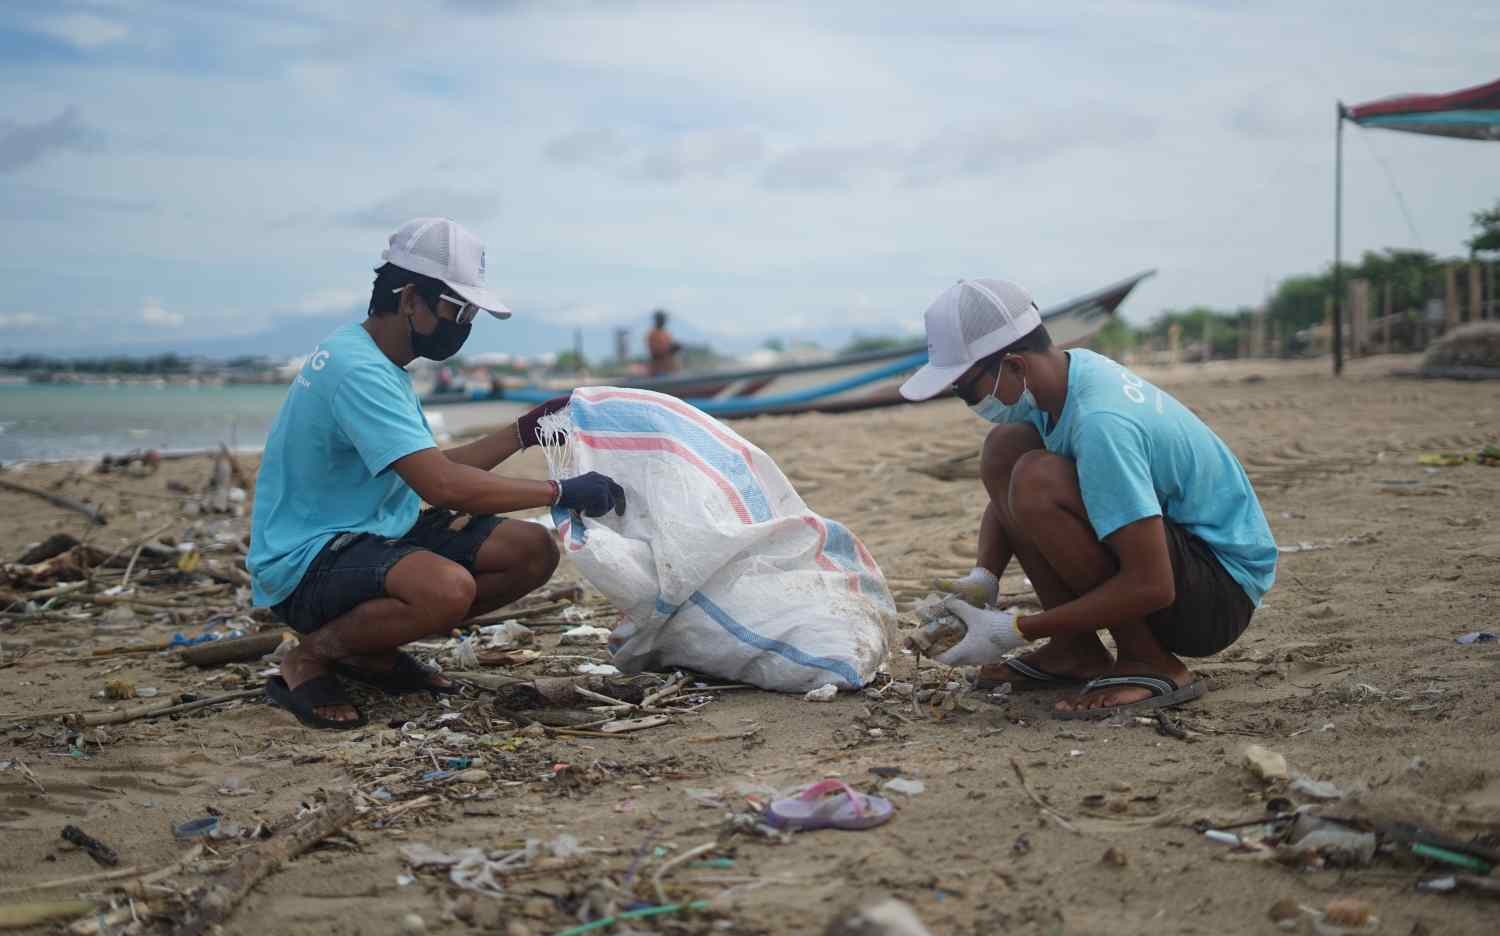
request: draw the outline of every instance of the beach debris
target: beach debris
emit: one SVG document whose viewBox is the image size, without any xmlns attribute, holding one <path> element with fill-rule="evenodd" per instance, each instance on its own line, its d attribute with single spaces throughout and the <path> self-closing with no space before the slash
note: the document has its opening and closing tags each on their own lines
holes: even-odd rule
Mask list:
<svg viewBox="0 0 1500 936">
<path fill-rule="evenodd" d="M 830 683 L 808 691 L 803 696 L 804 701 L 815 702 L 830 702 L 837 696 L 838 688 L 835 684 Z"/>
<path fill-rule="evenodd" d="M 152 718 L 168 715 L 180 714 L 202 708 L 253 697 L 263 696 L 264 687 L 259 686 L 201 699 L 191 698 L 187 693 L 180 697 L 182 701 L 170 701 L 142 707 L 129 711 L 81 714 L 73 713 L 63 716 L 64 723 L 75 728 L 124 723 L 146 718 Z"/>
<path fill-rule="evenodd" d="M 425 922 L 421 916 L 415 913 L 407 913 L 402 917 L 401 926 L 401 931 L 404 936 L 421 936 L 427 932 L 427 928 Z"/>
<path fill-rule="evenodd" d="M 1376 833 L 1357 830 L 1347 825 L 1306 813 L 1298 814 L 1287 839 L 1287 846 L 1296 853 L 1314 852 L 1331 866 L 1346 867 L 1368 865 L 1373 859 L 1377 844 Z"/>
<path fill-rule="evenodd" d="M 99 864 L 112 867 L 118 865 L 118 856 L 114 849 L 84 832 L 75 825 L 66 825 L 61 832 L 61 837 L 65 840 L 84 850 L 93 860 Z"/>
<path fill-rule="evenodd" d="M 531 645 L 535 643 L 535 632 L 517 620 L 510 619 L 497 624 L 483 625 L 479 627 L 479 648 L 486 650 L 508 650 Z"/>
<path fill-rule="evenodd" d="M 881 790 L 911 796 L 919 795 L 925 791 L 925 784 L 920 780 L 902 777 L 898 777 L 887 781 L 880 786 Z"/>
<path fill-rule="evenodd" d="M 920 628 L 907 636 L 903 644 L 904 648 L 912 652 L 931 657 L 935 657 L 945 652 L 962 641 L 968 628 L 960 618 L 945 611 L 927 620 Z M 919 609 L 919 617 L 923 612 Z"/>
<path fill-rule="evenodd" d="M 1368 933 L 1378 929 L 1380 919 L 1375 916 L 1371 905 L 1365 901 L 1351 896 L 1332 899 L 1321 912 L 1314 911 L 1311 915 L 1314 929 L 1321 936 L 1343 936 L 1347 934 Z"/>
<path fill-rule="evenodd" d="M 524 848 L 489 852 L 476 846 L 448 852 L 420 843 L 402 846 L 400 851 L 403 858 L 414 870 L 427 869 L 447 870 L 450 882 L 463 889 L 490 896 L 504 895 L 503 880 L 507 875 L 522 871 L 560 870 L 585 857 L 588 851 L 580 847 L 576 837 L 564 833 L 545 843 L 537 839 L 527 839 Z"/>
<path fill-rule="evenodd" d="M 122 679 L 107 681 L 104 688 L 104 697 L 113 700 L 124 700 L 136 698 L 136 690 L 134 684 Z"/>
<path fill-rule="evenodd" d="M 620 670 L 612 664 L 582 663 L 574 671 L 581 675 L 589 675 L 607 677 L 617 676 L 621 675 Z"/>
<path fill-rule="evenodd" d="M 1107 866 L 1118 867 L 1126 867 L 1128 864 L 1128 856 L 1124 850 L 1114 846 L 1107 848 L 1101 857 L 1101 863 Z"/>
<path fill-rule="evenodd" d="M 302 804 L 295 818 L 275 826 L 279 830 L 269 838 L 236 853 L 227 869 L 216 879 L 195 890 L 186 902 L 187 914 L 175 932 L 182 934 L 203 934 L 228 919 L 244 896 L 263 879 L 319 842 L 340 831 L 356 818 L 355 799 L 347 794 L 335 794 L 323 804 Z"/>
<path fill-rule="evenodd" d="M 73 498 L 54 494 L 6 479 L 0 477 L 0 489 L 28 495 L 45 501 L 59 508 L 81 514 L 89 519 L 95 525 L 107 525 L 107 518 L 101 509 L 95 506 Z"/>
<path fill-rule="evenodd" d="M 1299 777 L 1291 783 L 1291 791 L 1307 798 L 1318 800 L 1331 801 L 1341 799 L 1347 794 L 1332 782 L 1314 780 L 1304 777 Z"/>
<path fill-rule="evenodd" d="M 1289 777 L 1289 770 L 1285 757 L 1258 744 L 1252 744 L 1244 747 L 1240 753 L 1240 759 L 1243 764 L 1252 774 L 1267 782 L 1286 781 Z"/>
<path fill-rule="evenodd" d="M 81 545 L 80 541 L 69 533 L 55 533 L 38 543 L 32 545 L 15 561 L 19 565 L 34 565 L 64 554 Z"/>
<path fill-rule="evenodd" d="M 1298 928 L 1303 914 L 1300 904 L 1294 898 L 1284 897 L 1273 903 L 1269 909 L 1267 914 L 1280 930 L 1292 931 Z"/>
<path fill-rule="evenodd" d="M 1461 645 L 1472 645 L 1480 643 L 1484 643 L 1500 641 L 1500 635 L 1493 632 L 1485 631 L 1473 631 L 1455 638 L 1455 642 Z"/>
<path fill-rule="evenodd" d="M 202 644 L 182 648 L 177 656 L 185 662 L 201 668 L 237 662 L 246 662 L 260 659 L 278 648 L 290 632 L 282 629 L 276 629 L 246 636 L 207 641 Z"/>
<path fill-rule="evenodd" d="M 1500 898 L 1500 879 L 1493 876 L 1484 876 L 1461 874 L 1457 874 L 1417 882 L 1418 891 L 1433 893 L 1448 893 L 1458 891 L 1464 891 L 1494 898 Z"/>
<path fill-rule="evenodd" d="M 559 644 L 566 645 L 597 645 L 607 642 L 612 632 L 608 628 L 581 624 L 560 633 Z"/>
<path fill-rule="evenodd" d="M 894 815 L 894 806 L 884 797 L 863 794 L 839 779 L 826 779 L 770 803 L 764 813 L 766 821 L 777 828 L 793 831 L 808 831 L 822 829 L 864 830 L 883 824 Z"/>
<path fill-rule="evenodd" d="M 211 837 L 219 828 L 219 818 L 215 816 L 205 816 L 178 824 L 173 827 L 174 836 L 180 840 L 189 840 L 202 837 Z"/>
<path fill-rule="evenodd" d="M 123 472 L 135 477 L 143 477 L 153 474 L 159 469 L 161 461 L 161 453 L 153 449 L 132 450 L 124 455 L 103 455 L 95 469 L 96 473 L 103 474 Z"/>
<path fill-rule="evenodd" d="M 894 898 L 889 897 L 862 907 L 852 907 L 836 914 L 825 930 L 823 936 L 932 936 L 910 905 Z"/>
<path fill-rule="evenodd" d="M 457 783 L 476 784 L 488 782 L 490 779 L 490 774 L 487 770 L 480 768 L 470 768 L 459 771 L 451 776 L 451 782 Z"/>
</svg>

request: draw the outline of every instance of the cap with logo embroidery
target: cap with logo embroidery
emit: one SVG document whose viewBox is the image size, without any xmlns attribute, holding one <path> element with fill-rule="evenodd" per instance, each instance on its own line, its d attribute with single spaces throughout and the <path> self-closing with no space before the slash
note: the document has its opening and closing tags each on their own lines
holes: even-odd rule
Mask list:
<svg viewBox="0 0 1500 936">
<path fill-rule="evenodd" d="M 475 234 L 448 218 L 417 218 L 406 222 L 390 236 L 388 248 L 382 252 L 382 259 L 402 269 L 441 280 L 460 297 L 487 311 L 496 318 L 506 319 L 511 316 L 510 310 L 485 283 L 485 249 Z"/>
<path fill-rule="evenodd" d="M 905 398 L 916 401 L 929 399 L 948 387 L 977 361 L 1016 342 L 1042 324 L 1039 309 L 1027 291 L 1012 282 L 994 279 L 961 280 L 942 293 L 927 309 L 924 317 L 929 361 L 901 386 L 900 391 Z"/>
</svg>

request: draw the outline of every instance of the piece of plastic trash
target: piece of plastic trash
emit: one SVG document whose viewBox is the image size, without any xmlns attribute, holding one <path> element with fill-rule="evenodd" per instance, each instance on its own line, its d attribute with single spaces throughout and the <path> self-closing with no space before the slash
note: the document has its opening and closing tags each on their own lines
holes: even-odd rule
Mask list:
<svg viewBox="0 0 1500 936">
<path fill-rule="evenodd" d="M 1236 847 L 1242 844 L 1241 839 L 1235 834 L 1215 829 L 1204 830 L 1204 836 L 1212 841 Z"/>
<path fill-rule="evenodd" d="M 830 702 L 837 696 L 838 688 L 835 684 L 828 683 L 805 693 L 803 697 L 805 701 L 816 702 Z"/>
<path fill-rule="evenodd" d="M 1299 777 L 1291 785 L 1291 791 L 1312 799 L 1323 800 L 1336 800 L 1341 799 L 1346 795 L 1341 789 L 1331 782 L 1327 781 L 1318 781 L 1303 777 Z"/>
<path fill-rule="evenodd" d="M 1368 865 L 1373 859 L 1377 842 L 1374 832 L 1362 832 L 1307 813 L 1299 815 L 1292 829 L 1288 844 L 1299 852 L 1314 851 L 1336 866 Z"/>
<path fill-rule="evenodd" d="M 1257 744 L 1246 745 L 1241 752 L 1242 762 L 1247 769 L 1261 779 L 1269 782 L 1289 779 L 1289 769 L 1284 756 Z"/>
<path fill-rule="evenodd" d="M 176 825 L 173 830 L 176 837 L 183 840 L 208 836 L 217 830 L 219 826 L 219 818 L 212 816 L 206 816 Z"/>
<path fill-rule="evenodd" d="M 1500 636 L 1492 632 L 1484 631 L 1475 631 L 1463 635 L 1456 638 L 1456 643 L 1463 645 L 1471 645 L 1479 643 L 1484 643 L 1500 641 Z"/>
<path fill-rule="evenodd" d="M 919 780 L 902 777 L 898 777 L 881 784 L 881 790 L 912 796 L 925 792 L 925 784 Z"/>
</svg>

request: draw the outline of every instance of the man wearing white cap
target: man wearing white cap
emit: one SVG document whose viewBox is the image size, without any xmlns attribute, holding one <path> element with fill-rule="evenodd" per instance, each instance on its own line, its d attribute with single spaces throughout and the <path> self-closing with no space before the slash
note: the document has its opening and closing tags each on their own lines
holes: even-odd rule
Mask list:
<svg viewBox="0 0 1500 936">
<path fill-rule="evenodd" d="M 339 675 L 389 692 L 456 692 L 448 681 L 398 649 L 410 641 L 445 634 L 464 620 L 510 603 L 548 581 L 558 563 L 558 550 L 543 526 L 502 520 L 498 513 L 557 505 L 593 516 L 626 509 L 624 490 L 596 472 L 558 482 L 505 479 L 489 471 L 521 449 L 538 443 L 538 420 L 568 404 L 566 396 L 544 403 L 494 434 L 444 452 L 437 447 L 404 367 L 418 356 L 441 362 L 459 351 L 479 310 L 505 320 L 511 313 L 485 283 L 485 249 L 473 234 L 447 218 L 420 218 L 407 222 L 391 236 L 376 275 L 366 319 L 337 329 L 309 355 L 291 386 L 265 446 L 257 481 L 248 561 L 256 605 L 266 606 L 303 636 L 267 684 L 268 698 L 313 728 L 351 728 L 366 722 L 344 692 Z"/>
<path fill-rule="evenodd" d="M 951 665 L 980 665 L 980 684 L 1010 683 L 1013 689 L 1081 688 L 1081 693 L 1056 705 L 1058 718 L 1087 718 L 1174 705 L 1199 697 L 1204 688 L 1178 657 L 1216 654 L 1239 637 L 1274 578 L 1277 549 L 1256 496 L 1235 455 L 1204 423 L 1176 400 L 1103 355 L 1080 349 L 1065 351 L 1053 346 L 1032 298 L 1017 285 L 999 280 L 963 280 L 940 295 L 924 315 L 930 361 L 900 388 L 908 400 L 930 399 L 950 387 L 981 418 L 996 424 L 985 441 L 980 474 L 990 500 L 981 522 L 976 568 L 943 586 L 955 593 L 944 605 L 968 625 L 963 641 L 936 659 Z M 1045 610 L 1024 617 L 986 607 L 998 599 L 998 580 L 1012 557 L 1018 559 Z M 1045 636 L 1042 648 L 1006 659 L 1005 655 Z M 1118 651 L 1113 659 L 1097 634 L 1108 629 Z"/>
</svg>

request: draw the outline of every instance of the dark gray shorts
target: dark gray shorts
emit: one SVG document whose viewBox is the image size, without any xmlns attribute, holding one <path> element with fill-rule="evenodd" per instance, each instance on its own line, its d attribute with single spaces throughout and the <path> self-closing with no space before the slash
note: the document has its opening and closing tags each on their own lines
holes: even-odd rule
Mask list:
<svg viewBox="0 0 1500 936">
<path fill-rule="evenodd" d="M 426 550 L 457 563 L 472 573 L 479 549 L 505 518 L 489 515 L 472 517 L 460 530 L 450 528 L 458 514 L 432 507 L 420 515 L 415 525 L 401 538 L 389 539 L 370 533 L 348 532 L 335 535 L 317 555 L 292 593 L 271 610 L 285 623 L 303 635 L 311 633 L 363 603 L 386 595 L 385 578 L 390 569 L 409 553 Z"/>
<path fill-rule="evenodd" d="M 1224 569 L 1207 543 L 1165 517 L 1164 524 L 1175 584 L 1175 599 L 1172 605 L 1148 616 L 1147 622 L 1154 636 L 1173 654 L 1190 657 L 1208 657 L 1230 646 L 1246 629 L 1256 608 L 1239 583 Z"/>
</svg>

